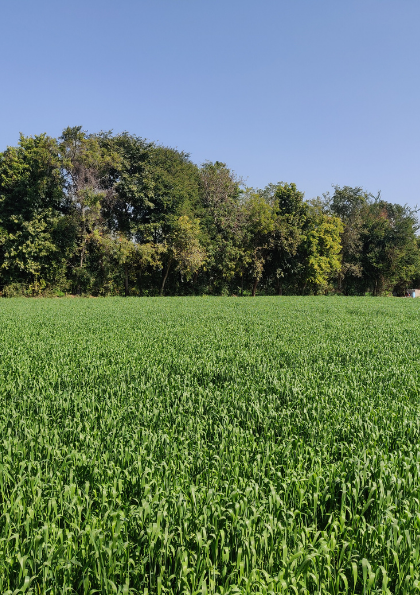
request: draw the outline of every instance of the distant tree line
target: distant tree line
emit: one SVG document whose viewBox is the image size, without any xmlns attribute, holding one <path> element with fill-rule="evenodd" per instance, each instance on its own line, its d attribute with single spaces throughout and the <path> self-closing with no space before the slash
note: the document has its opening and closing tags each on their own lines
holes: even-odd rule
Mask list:
<svg viewBox="0 0 420 595">
<path fill-rule="evenodd" d="M 387 202 L 359 188 L 334 186 L 332 192 L 307 202 L 293 183 L 270 184 L 264 189 L 249 188 L 222 162 L 195 165 L 186 153 L 156 144 L 127 133 L 117 134 L 108 133 L 88 134 L 80 127 L 66 128 L 57 140 L 44 134 L 32 138 L 21 135 L 18 145 L 0 153 L 0 288 L 3 295 L 60 295 L 64 293 L 102 295 L 271 294 L 317 294 L 339 292 L 348 295 L 395 293 L 401 295 L 408 287 L 420 283 L 420 244 L 416 233 L 419 227 L 416 212 L 408 207 Z"/>
</svg>

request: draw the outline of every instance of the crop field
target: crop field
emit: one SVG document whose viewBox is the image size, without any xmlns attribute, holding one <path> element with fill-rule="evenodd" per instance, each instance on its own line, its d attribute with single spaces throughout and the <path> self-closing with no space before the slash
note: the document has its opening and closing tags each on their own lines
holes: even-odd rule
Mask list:
<svg viewBox="0 0 420 595">
<path fill-rule="evenodd" d="M 37 300 L 0 300 L 0 592 L 13 594 L 112 593 L 170 594 L 304 593 L 419 593 L 420 585 L 420 300 L 359 298 L 132 298 Z"/>
</svg>

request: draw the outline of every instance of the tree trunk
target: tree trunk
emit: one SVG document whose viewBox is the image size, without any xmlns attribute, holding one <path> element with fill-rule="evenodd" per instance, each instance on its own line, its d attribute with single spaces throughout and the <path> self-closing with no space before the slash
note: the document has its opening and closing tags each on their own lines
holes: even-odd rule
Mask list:
<svg viewBox="0 0 420 595">
<path fill-rule="evenodd" d="M 282 284 L 279 280 L 278 283 L 278 296 L 282 296 Z"/>
<path fill-rule="evenodd" d="M 126 264 L 124 267 L 124 273 L 125 291 L 125 296 L 128 297 L 130 292 L 129 291 L 129 286 L 128 269 Z"/>
<path fill-rule="evenodd" d="M 256 293 L 257 286 L 258 284 L 258 279 L 255 279 L 254 282 L 252 292 L 252 296 L 255 297 Z"/>
<path fill-rule="evenodd" d="M 82 245 L 81 249 L 80 258 L 80 269 L 84 268 L 83 267 L 86 249 L 86 237 L 83 237 Z M 81 289 L 80 280 L 77 286 L 77 292 L 80 296 L 81 294 Z M 83 232 L 83 236 L 85 232 L 85 230 L 84 229 Z"/>
<path fill-rule="evenodd" d="M 243 271 L 242 269 L 241 276 L 241 297 L 243 297 L 243 284 L 244 286 L 243 277 Z"/>
<path fill-rule="evenodd" d="M 82 234 L 82 246 L 80 260 L 80 268 L 84 267 L 83 266 L 85 254 L 86 244 L 87 239 L 86 234 L 86 228 L 85 221 L 83 221 Z"/>
<path fill-rule="evenodd" d="M 80 261 L 80 268 L 84 267 L 83 266 L 85 253 L 85 246 L 86 242 L 84 239 L 81 252 Z"/>
<path fill-rule="evenodd" d="M 160 293 L 160 296 L 163 296 L 164 289 L 165 285 L 168 275 L 172 259 L 169 259 L 164 276 L 162 282 Z"/>
</svg>

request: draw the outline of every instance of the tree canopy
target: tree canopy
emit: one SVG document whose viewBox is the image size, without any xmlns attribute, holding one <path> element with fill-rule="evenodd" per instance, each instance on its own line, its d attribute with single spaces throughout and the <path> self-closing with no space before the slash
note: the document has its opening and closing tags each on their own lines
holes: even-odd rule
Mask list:
<svg viewBox="0 0 420 595">
<path fill-rule="evenodd" d="M 419 225 L 416 211 L 400 204 L 387 202 L 359 187 L 334 186 L 333 191 L 308 201 L 294 183 L 270 183 L 263 189 L 247 188 L 239 177 L 223 162 L 194 164 L 187 153 L 126 133 L 101 132 L 90 135 L 79 126 L 66 128 L 57 140 L 45 134 L 32 137 L 21 136 L 16 147 L 9 147 L 0 154 L 0 289 L 5 296 L 73 293 L 99 295 L 250 294 L 262 293 L 315 294 L 331 292 L 380 295 L 387 291 L 401 294 L 420 279 Z"/>
</svg>

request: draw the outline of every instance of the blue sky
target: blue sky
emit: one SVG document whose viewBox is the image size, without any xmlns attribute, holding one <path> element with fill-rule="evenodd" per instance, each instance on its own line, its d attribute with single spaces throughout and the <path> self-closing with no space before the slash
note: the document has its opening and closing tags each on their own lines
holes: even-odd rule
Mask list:
<svg viewBox="0 0 420 595">
<path fill-rule="evenodd" d="M 420 66 L 420 0 L 71 0 L 2 0 L 0 24 L 0 150 L 17 143 L 19 132 L 29 135 L 45 132 L 56 137 L 66 125 L 81 125 L 91 132 L 102 130 L 127 131 L 189 152 L 194 162 L 223 160 L 252 186 L 261 187 L 273 181 L 295 182 L 308 199 L 331 189 L 331 184 L 361 186 L 374 193 L 381 189 L 384 200 L 420 206 Z"/>
</svg>

